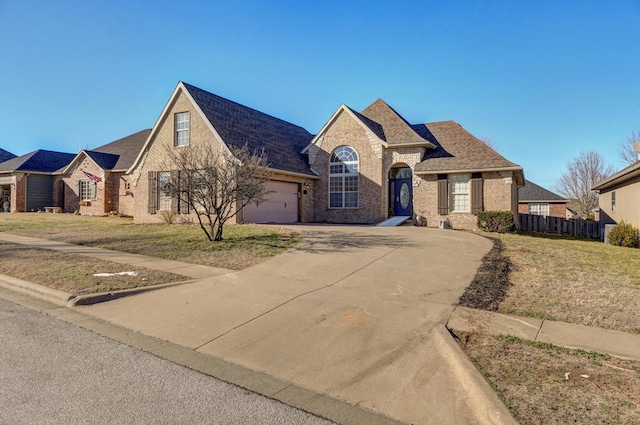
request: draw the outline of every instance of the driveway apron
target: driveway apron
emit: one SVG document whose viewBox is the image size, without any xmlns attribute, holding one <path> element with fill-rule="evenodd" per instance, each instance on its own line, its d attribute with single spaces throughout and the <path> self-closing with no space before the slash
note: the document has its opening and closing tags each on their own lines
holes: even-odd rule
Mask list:
<svg viewBox="0 0 640 425">
<path fill-rule="evenodd" d="M 458 298 L 471 281 L 483 256 L 492 247 L 489 240 L 470 233 L 405 226 L 392 228 L 361 226 L 302 226 L 289 226 L 303 235 L 302 243 L 286 253 L 245 270 L 199 280 L 192 284 L 177 286 L 99 304 L 79 308 L 83 312 L 111 322 L 286 381 L 303 388 L 360 406 L 405 423 L 475 423 L 480 421 L 469 404 L 469 394 L 457 375 L 445 348 L 441 334 Z"/>
</svg>

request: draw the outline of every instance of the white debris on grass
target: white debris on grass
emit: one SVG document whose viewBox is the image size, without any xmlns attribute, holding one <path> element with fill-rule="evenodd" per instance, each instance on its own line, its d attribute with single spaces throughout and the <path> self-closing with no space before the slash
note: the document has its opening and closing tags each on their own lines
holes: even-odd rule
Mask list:
<svg viewBox="0 0 640 425">
<path fill-rule="evenodd" d="M 138 276 L 138 273 L 134 271 L 125 271 L 127 272 L 107 273 L 99 273 L 93 274 L 93 276 L 98 277 L 120 276 Z"/>
</svg>

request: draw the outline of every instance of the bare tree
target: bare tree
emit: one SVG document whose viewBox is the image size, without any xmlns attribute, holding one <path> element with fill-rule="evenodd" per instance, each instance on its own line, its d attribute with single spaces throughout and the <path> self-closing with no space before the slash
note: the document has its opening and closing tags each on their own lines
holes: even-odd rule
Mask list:
<svg viewBox="0 0 640 425">
<path fill-rule="evenodd" d="M 479 140 L 492 149 L 497 152 L 499 152 L 499 148 L 496 142 L 491 138 L 480 138 Z"/>
<path fill-rule="evenodd" d="M 212 143 L 179 148 L 166 147 L 167 159 L 164 165 L 165 171 L 171 171 L 172 177 L 169 183 L 164 184 L 162 190 L 179 201 L 181 213 L 195 212 L 200 226 L 210 241 L 223 241 L 223 225 L 250 202 L 263 202 L 269 193 L 266 188 L 266 183 L 271 174 L 267 167 L 267 158 L 264 152 L 251 152 L 247 146 L 237 149 L 231 149 Z"/>
<path fill-rule="evenodd" d="M 575 199 L 578 203 L 580 210 L 579 212 L 584 216 L 588 216 L 594 208 L 598 207 L 598 197 L 597 193 L 591 190 L 594 185 L 613 173 L 613 169 L 610 165 L 606 164 L 602 155 L 594 150 L 581 153 L 578 157 L 567 163 L 567 170 L 562 175 L 556 187 L 559 193 L 569 199 Z"/>
<path fill-rule="evenodd" d="M 633 147 L 634 143 L 640 142 L 640 128 L 638 131 L 632 130 L 630 135 L 628 135 L 625 139 L 618 147 L 617 153 L 620 160 L 624 163 L 628 165 L 632 165 L 638 161 L 638 152 L 635 151 Z"/>
</svg>

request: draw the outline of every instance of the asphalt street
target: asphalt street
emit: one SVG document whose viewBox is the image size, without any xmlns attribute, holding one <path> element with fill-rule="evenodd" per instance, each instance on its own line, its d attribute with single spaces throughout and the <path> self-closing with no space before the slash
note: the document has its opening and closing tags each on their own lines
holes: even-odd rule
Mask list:
<svg viewBox="0 0 640 425">
<path fill-rule="evenodd" d="M 119 343 L 44 314 L 34 311 L 0 298 L 0 424 L 149 424 L 330 424 L 331 422 L 187 368 L 162 359 L 138 349 Z"/>
</svg>

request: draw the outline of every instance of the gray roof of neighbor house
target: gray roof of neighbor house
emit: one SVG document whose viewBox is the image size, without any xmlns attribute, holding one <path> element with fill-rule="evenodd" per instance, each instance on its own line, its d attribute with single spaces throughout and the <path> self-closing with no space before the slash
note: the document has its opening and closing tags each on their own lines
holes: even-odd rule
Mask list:
<svg viewBox="0 0 640 425">
<path fill-rule="evenodd" d="M 14 158 L 17 156 L 1 148 L 0 149 L 0 163 Z"/>
<path fill-rule="evenodd" d="M 37 150 L 4 162 L 0 163 L 0 173 L 23 172 L 30 172 L 37 173 L 52 174 L 62 170 L 75 158 L 75 154 L 66 153 L 46 150 Z"/>
<path fill-rule="evenodd" d="M 430 145 L 429 141 L 417 133 L 408 122 L 386 103 L 379 98 L 359 114 L 369 119 L 381 126 L 384 134 L 381 138 L 387 142 L 389 146 L 407 144 L 417 144 Z M 372 127 L 363 120 L 370 128 Z"/>
<path fill-rule="evenodd" d="M 640 161 L 639 161 L 631 165 L 608 177 L 591 188 L 593 190 L 597 191 L 609 189 L 614 188 L 619 184 L 623 183 L 628 180 L 635 177 L 640 176 Z"/>
<path fill-rule="evenodd" d="M 532 202 L 561 203 L 567 203 L 570 201 L 528 180 L 525 180 L 525 185 L 518 189 L 518 199 L 520 203 Z"/>
<path fill-rule="evenodd" d="M 102 168 L 106 170 L 117 171 L 125 171 L 133 164 L 144 145 L 152 129 L 146 129 L 133 134 L 85 152 L 89 156 Z"/>
<path fill-rule="evenodd" d="M 241 148 L 246 144 L 250 150 L 259 152 L 264 149 L 270 168 L 285 171 L 315 176 L 308 166 L 305 156 L 301 152 L 314 136 L 303 128 L 253 109 L 213 94 L 183 82 L 185 88 L 202 111 L 206 118 L 216 130 L 224 142 L 230 147 Z"/>
<path fill-rule="evenodd" d="M 454 121 L 441 121 L 432 123 L 413 125 L 414 131 L 434 144 L 436 148 L 426 152 L 422 162 L 415 166 L 415 172 L 419 174 L 431 174 L 440 173 L 507 170 L 516 171 L 516 176 L 520 185 L 524 185 L 524 179 L 522 167 L 508 160 L 471 134 Z"/>
</svg>

